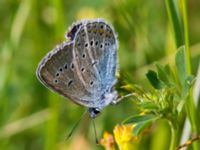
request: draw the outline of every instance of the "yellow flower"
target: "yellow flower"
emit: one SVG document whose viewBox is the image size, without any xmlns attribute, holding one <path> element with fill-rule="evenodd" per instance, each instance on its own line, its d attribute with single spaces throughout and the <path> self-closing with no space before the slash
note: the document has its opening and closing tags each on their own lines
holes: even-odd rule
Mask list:
<svg viewBox="0 0 200 150">
<path fill-rule="evenodd" d="M 101 139 L 100 143 L 103 147 L 104 145 L 105 150 L 115 150 L 115 143 L 113 135 L 107 132 L 104 132 L 103 138 Z"/>
<path fill-rule="evenodd" d="M 135 142 L 133 141 L 137 141 L 138 137 L 133 136 L 132 131 L 135 126 L 136 125 L 132 125 L 132 124 L 130 125 L 119 125 L 115 126 L 114 130 L 114 134 L 115 140 L 118 145 L 120 150 L 133 150 L 134 148 Z"/>
</svg>

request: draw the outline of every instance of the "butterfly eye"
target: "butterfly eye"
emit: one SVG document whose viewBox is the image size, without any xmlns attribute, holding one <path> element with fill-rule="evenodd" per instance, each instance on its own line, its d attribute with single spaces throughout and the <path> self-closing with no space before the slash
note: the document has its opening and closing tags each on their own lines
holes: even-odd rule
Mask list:
<svg viewBox="0 0 200 150">
<path fill-rule="evenodd" d="M 97 117 L 97 115 L 102 111 L 98 108 L 89 108 L 89 113 L 91 118 L 93 118 Z"/>
</svg>

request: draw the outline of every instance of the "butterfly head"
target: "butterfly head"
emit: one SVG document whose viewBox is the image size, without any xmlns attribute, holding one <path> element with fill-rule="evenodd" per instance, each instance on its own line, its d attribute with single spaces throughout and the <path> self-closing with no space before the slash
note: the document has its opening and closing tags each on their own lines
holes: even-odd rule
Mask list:
<svg viewBox="0 0 200 150">
<path fill-rule="evenodd" d="M 97 108 L 99 107 L 95 108 L 90 108 L 88 109 L 90 117 L 91 118 L 93 119 L 97 117 L 98 115 L 99 113 L 100 115 L 101 109 L 102 108 Z"/>
</svg>

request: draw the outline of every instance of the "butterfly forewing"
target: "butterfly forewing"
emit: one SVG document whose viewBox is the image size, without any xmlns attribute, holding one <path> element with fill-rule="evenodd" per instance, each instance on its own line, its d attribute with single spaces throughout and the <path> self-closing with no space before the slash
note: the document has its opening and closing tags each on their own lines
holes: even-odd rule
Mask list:
<svg viewBox="0 0 200 150">
<path fill-rule="evenodd" d="M 73 43 L 66 43 L 59 46 L 54 50 L 48 53 L 43 59 L 39 65 L 38 69 L 37 70 L 37 75 L 41 82 L 46 86 L 56 92 L 72 100 L 72 101 L 81 105 L 87 105 L 87 101 L 88 97 L 90 97 L 91 93 L 88 93 L 88 92 L 81 83 L 80 79 L 77 74 L 75 70 L 75 65 L 72 53 Z"/>
</svg>

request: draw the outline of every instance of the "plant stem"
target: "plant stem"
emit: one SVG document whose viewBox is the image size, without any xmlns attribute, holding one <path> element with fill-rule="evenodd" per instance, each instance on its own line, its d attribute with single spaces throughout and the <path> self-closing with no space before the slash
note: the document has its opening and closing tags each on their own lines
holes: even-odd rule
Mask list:
<svg viewBox="0 0 200 150">
<path fill-rule="evenodd" d="M 185 54 L 186 70 L 188 75 L 191 75 L 191 57 L 189 45 L 189 36 L 188 25 L 187 8 L 186 6 L 187 2 L 186 0 L 182 0 L 181 2 L 182 6 L 183 20 L 184 32 L 185 48 Z M 194 132 L 196 132 L 197 129 L 195 119 L 195 109 L 192 96 L 191 93 L 188 99 L 188 104 L 190 104 L 185 106 L 189 107 L 189 111 L 190 113 L 188 114 L 191 121 L 192 129 L 195 130 Z"/>
<path fill-rule="evenodd" d="M 191 56 L 189 44 L 189 40 L 188 21 L 187 4 L 187 0 L 182 0 L 181 2 L 182 6 L 183 22 L 184 32 L 185 48 L 185 60 L 186 70 L 188 75 L 191 75 Z M 197 133 L 196 117 L 195 112 L 195 107 L 192 95 L 192 91 L 191 89 L 187 100 L 186 101 L 186 111 L 188 116 L 190 120 L 190 122 L 192 129 L 192 133 Z M 193 144 L 193 150 L 198 150 L 198 145 L 195 141 Z"/>
<path fill-rule="evenodd" d="M 177 135 L 177 131 L 174 125 L 170 120 L 169 122 L 171 133 L 171 138 L 169 150 L 175 150 L 176 146 Z"/>
<path fill-rule="evenodd" d="M 176 46 L 177 48 L 183 45 L 184 44 L 183 41 L 182 31 L 180 27 L 181 27 L 181 25 L 180 21 L 178 17 L 179 16 L 177 12 L 178 12 L 176 8 L 175 4 L 173 0 L 165 0 L 166 7 L 170 22 L 173 28 L 175 38 Z"/>
<path fill-rule="evenodd" d="M 58 114 L 60 104 L 60 100 L 59 96 L 49 92 L 49 98 L 48 96 L 49 104 L 49 110 L 51 117 L 47 122 L 46 127 L 46 133 L 45 137 L 44 150 L 52 150 L 56 149 L 57 134 L 58 126 L 58 121 L 59 115 L 58 117 L 59 112 Z"/>
<path fill-rule="evenodd" d="M 188 20 L 187 11 L 186 2 L 187 4 L 186 0 L 182 0 L 182 4 L 181 2 L 182 6 L 183 20 L 184 33 L 185 47 L 186 51 L 185 49 L 185 54 L 186 58 L 185 56 L 186 66 L 186 70 L 189 75 L 191 74 L 191 57 L 189 45 L 189 37 L 188 24 Z"/>
</svg>

